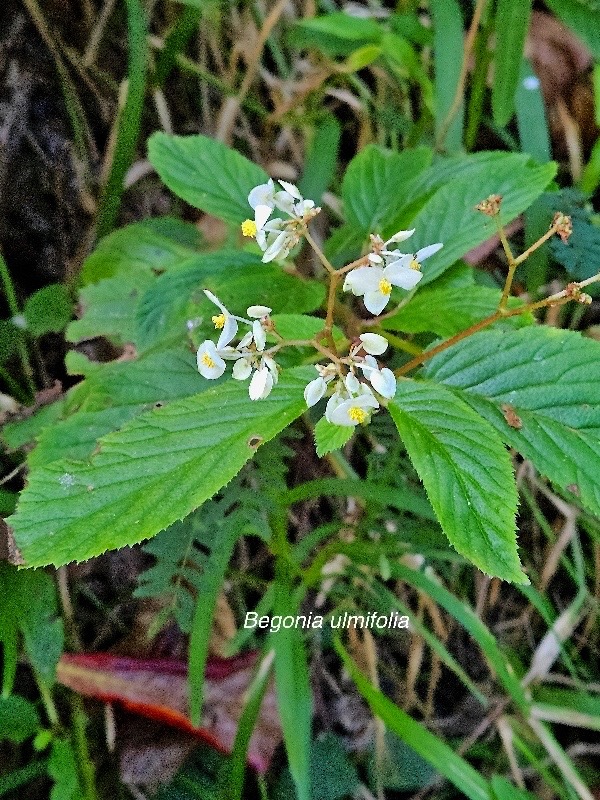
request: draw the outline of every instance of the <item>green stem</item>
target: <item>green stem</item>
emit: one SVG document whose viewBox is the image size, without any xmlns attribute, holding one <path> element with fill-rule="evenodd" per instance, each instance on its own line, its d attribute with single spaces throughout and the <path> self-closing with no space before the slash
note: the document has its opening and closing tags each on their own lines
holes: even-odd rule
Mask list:
<svg viewBox="0 0 600 800">
<path fill-rule="evenodd" d="M 84 794 L 84 800 L 98 800 L 98 795 L 96 790 L 95 773 L 95 768 L 90 756 L 86 732 L 87 718 L 83 707 L 83 703 L 79 695 L 72 693 L 71 698 L 73 741 L 82 786 Z"/>
<path fill-rule="evenodd" d="M 43 679 L 34 667 L 34 673 L 39 692 L 49 721 L 53 729 L 58 729 L 60 726 L 60 719 L 50 690 Z"/>
</svg>

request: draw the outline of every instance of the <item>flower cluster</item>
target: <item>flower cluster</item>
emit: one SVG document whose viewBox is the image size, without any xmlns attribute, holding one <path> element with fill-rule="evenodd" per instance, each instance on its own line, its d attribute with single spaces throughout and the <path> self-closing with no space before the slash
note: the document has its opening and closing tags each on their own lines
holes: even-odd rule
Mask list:
<svg viewBox="0 0 600 800">
<path fill-rule="evenodd" d="M 304 396 L 308 407 L 315 405 L 327 392 L 333 382 L 334 390 L 326 404 L 325 417 L 331 424 L 343 426 L 355 426 L 369 421 L 372 413 L 381 406 L 378 394 L 381 398 L 390 399 L 396 394 L 396 380 L 392 371 L 385 367 L 381 368 L 375 357 L 385 352 L 388 343 L 384 337 L 373 333 L 366 333 L 359 336 L 359 341 L 351 348 L 348 356 L 325 365 L 316 365 L 318 376 L 305 387 Z M 362 380 L 357 376 L 362 373 Z"/>
<path fill-rule="evenodd" d="M 270 317 L 271 309 L 265 306 L 250 306 L 247 310 L 248 319 L 232 315 L 216 296 L 208 290 L 203 290 L 207 297 L 219 308 L 220 312 L 211 318 L 216 329 L 222 331 L 216 344 L 211 340 L 205 340 L 197 350 L 197 364 L 200 374 L 207 379 L 218 379 L 225 372 L 227 360 L 235 361 L 232 372 L 233 379 L 244 380 L 251 378 L 249 386 L 249 395 L 252 400 L 264 399 L 268 396 L 278 379 L 277 365 L 272 357 L 265 351 L 267 331 L 272 327 Z M 250 328 L 234 348 L 231 343 L 237 335 L 239 322 Z"/>
<path fill-rule="evenodd" d="M 368 265 L 355 268 L 347 274 L 343 287 L 344 291 L 350 291 L 357 296 L 363 296 L 364 305 L 371 314 L 379 315 L 387 305 L 394 285 L 407 290 L 412 290 L 422 278 L 421 265 L 423 261 L 438 251 L 443 247 L 442 243 L 433 244 L 420 249 L 415 253 L 407 255 L 389 247 L 407 239 L 414 233 L 414 229 L 398 232 L 385 242 L 377 235 L 371 235 L 372 251 L 367 255 Z"/>
<path fill-rule="evenodd" d="M 253 187 L 247 199 L 254 212 L 254 220 L 249 219 L 242 223 L 242 232 L 245 236 L 254 237 L 263 252 L 263 262 L 286 258 L 299 241 L 308 221 L 321 212 L 312 200 L 305 200 L 295 185 L 282 180 L 277 181 L 284 189 L 277 191 L 273 180 L 269 179 L 268 183 Z M 286 219 L 278 217 L 270 219 L 271 215 L 276 208 L 287 215 Z"/>
</svg>

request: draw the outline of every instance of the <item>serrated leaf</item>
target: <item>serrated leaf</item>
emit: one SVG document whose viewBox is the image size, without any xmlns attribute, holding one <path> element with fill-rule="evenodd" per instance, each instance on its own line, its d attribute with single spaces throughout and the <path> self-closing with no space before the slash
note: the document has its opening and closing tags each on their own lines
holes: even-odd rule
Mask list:
<svg viewBox="0 0 600 800">
<path fill-rule="evenodd" d="M 496 311 L 501 295 L 500 290 L 477 285 L 467 286 L 446 286 L 438 287 L 437 282 L 415 293 L 414 297 L 393 316 L 383 321 L 382 326 L 385 329 L 410 333 L 432 332 L 442 337 L 448 337 L 466 328 Z M 532 314 L 523 314 L 503 320 L 498 324 L 508 324 L 512 326 L 521 326 L 533 323 Z M 509 307 L 514 308 L 524 305 L 518 298 L 509 298 Z"/>
<path fill-rule="evenodd" d="M 466 401 L 494 427 L 502 439 L 532 461 L 540 472 L 563 490 L 575 494 L 595 515 L 600 513 L 600 343 L 583 337 L 578 332 L 559 330 L 552 327 L 538 327 L 512 331 L 483 331 L 434 357 L 425 368 L 426 375 L 444 384 Z"/>
<path fill-rule="evenodd" d="M 494 61 L 494 76 L 492 90 L 492 109 L 494 121 L 499 126 L 506 126 L 513 116 L 515 105 L 515 95 L 518 84 L 524 45 L 530 19 L 532 0 L 498 0 L 495 21 L 496 41 Z"/>
<path fill-rule="evenodd" d="M 357 226 L 366 234 L 379 231 L 389 218 L 396 216 L 400 208 L 405 204 L 410 182 L 431 163 L 432 153 L 427 147 L 396 153 L 373 144 L 366 146 L 350 163 L 342 181 L 342 194 L 347 221 L 350 225 Z"/>
<path fill-rule="evenodd" d="M 193 206 L 228 222 L 239 224 L 253 214 L 246 198 L 252 188 L 267 181 L 269 176 L 260 167 L 218 141 L 201 135 L 189 136 L 171 136 L 161 132 L 155 132 L 148 141 L 148 156 L 163 182 L 178 196 Z"/>
<path fill-rule="evenodd" d="M 497 193 L 502 195 L 501 220 L 505 225 L 529 207 L 534 200 L 540 195 L 555 175 L 556 165 L 552 163 L 539 166 L 530 161 L 528 155 L 514 154 L 493 154 L 497 157 L 476 160 L 477 166 L 470 166 L 461 178 L 460 161 L 453 160 L 453 168 L 446 174 L 451 177 L 427 202 L 410 222 L 410 227 L 416 228 L 416 232 L 410 240 L 410 247 L 414 250 L 435 242 L 442 242 L 445 246 L 424 263 L 422 286 L 432 281 L 459 258 L 495 234 L 495 229 L 489 218 L 474 210 L 477 203 L 491 194 Z M 385 230 L 385 235 L 391 235 L 395 232 L 391 228 Z"/>
<path fill-rule="evenodd" d="M 66 333 L 66 341 L 76 343 L 104 335 L 117 344 L 131 343 L 138 344 L 138 331 L 135 322 L 135 311 L 143 292 L 157 279 L 152 273 L 139 271 L 108 278 L 94 284 L 90 284 L 82 289 L 80 297 L 81 318 L 72 322 L 68 327 Z"/>
<path fill-rule="evenodd" d="M 345 426 L 333 425 L 323 417 L 315 424 L 314 433 L 317 456 L 322 457 L 334 450 L 339 449 L 345 445 L 352 437 L 354 433 L 354 428 L 350 426 Z"/>
<path fill-rule="evenodd" d="M 51 332 L 60 332 L 66 327 L 72 316 L 72 304 L 67 288 L 61 284 L 51 284 L 37 291 L 29 297 L 25 303 L 23 311 L 26 320 L 29 333 L 34 336 L 39 336 Z"/>
<path fill-rule="evenodd" d="M 101 440 L 99 450 L 88 462 L 60 461 L 32 472 L 15 514 L 9 518 L 17 544 L 28 566 L 56 565 L 87 559 L 108 550 L 134 543 L 153 536 L 200 505 L 231 480 L 256 450 L 256 442 L 263 443 L 274 437 L 305 410 L 303 390 L 314 371 L 298 367 L 284 374 L 268 399 L 255 402 L 249 401 L 246 383 L 231 381 L 203 393 L 146 413 Z"/>
<path fill-rule="evenodd" d="M 395 399 L 389 405 L 389 409 L 409 456 L 423 483 L 444 532 L 454 547 L 483 571 L 510 581 L 525 583 L 527 579 L 521 570 L 517 549 L 515 530 L 515 519 L 518 497 L 509 455 L 493 428 L 444 387 L 432 383 L 403 380 L 399 384 Z"/>
<path fill-rule="evenodd" d="M 169 217 L 145 220 L 122 227 L 102 239 L 94 251 L 85 261 L 82 268 L 81 279 L 83 284 L 94 283 L 121 273 L 161 271 L 174 266 L 194 254 L 203 245 L 203 236 L 194 225 Z"/>
<path fill-rule="evenodd" d="M 31 470 L 61 459 L 83 460 L 91 455 L 99 438 L 121 427 L 127 422 L 157 404 L 163 405 L 171 401 L 197 394 L 210 386 L 198 373 L 193 353 L 185 351 L 170 350 L 153 353 L 136 361 L 99 364 L 88 362 L 83 367 L 88 373 L 85 380 L 73 387 L 63 399 L 60 416 L 39 433 L 36 446 L 28 455 L 28 464 Z"/>
</svg>

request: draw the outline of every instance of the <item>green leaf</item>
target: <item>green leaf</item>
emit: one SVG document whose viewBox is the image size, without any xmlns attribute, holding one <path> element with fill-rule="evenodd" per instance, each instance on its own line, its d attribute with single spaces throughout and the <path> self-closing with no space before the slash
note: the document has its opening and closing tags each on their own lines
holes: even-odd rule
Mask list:
<svg viewBox="0 0 600 800">
<path fill-rule="evenodd" d="M 354 433 L 354 428 L 350 426 L 342 426 L 330 424 L 323 416 L 315 426 L 314 433 L 317 456 L 322 457 L 334 450 L 340 449 L 351 439 Z"/>
<path fill-rule="evenodd" d="M 117 344 L 133 343 L 137 345 L 139 333 L 135 321 L 135 310 L 144 291 L 157 279 L 151 272 L 132 272 L 105 279 L 95 284 L 89 284 L 80 291 L 80 308 L 83 316 L 69 325 L 66 332 L 66 341 L 76 343 L 104 335 Z"/>
<path fill-rule="evenodd" d="M 508 124 L 514 114 L 515 99 L 525 40 L 530 20 L 532 0 L 498 0 L 497 4 L 495 25 L 496 39 L 494 63 L 494 76 L 492 90 L 492 111 L 495 124 L 503 127 Z"/>
<path fill-rule="evenodd" d="M 275 680 L 278 710 L 290 769 L 296 788 L 297 800 L 311 800 L 310 771 L 310 753 L 312 710 L 312 698 L 308 668 L 302 633 L 301 629 L 295 627 L 287 628 L 283 626 L 277 632 L 270 635 L 270 641 L 275 653 Z M 278 577 L 276 582 L 274 614 L 281 617 L 294 616 L 299 613 L 298 603 L 287 580 Z"/>
<path fill-rule="evenodd" d="M 223 584 L 224 576 L 236 542 L 243 531 L 232 527 L 227 530 L 227 535 L 218 537 L 205 564 L 198 591 L 195 613 L 193 618 L 188 661 L 189 665 L 190 717 L 193 725 L 199 727 L 202 719 L 203 695 L 206 662 L 208 654 L 218 594 Z"/>
<path fill-rule="evenodd" d="M 534 200 L 540 195 L 555 175 L 556 165 L 552 163 L 539 166 L 532 162 L 527 155 L 496 153 L 487 158 L 477 159 L 469 165 L 470 158 L 463 160 L 464 173 L 461 177 L 460 160 L 453 160 L 447 173 L 445 182 L 410 222 L 410 226 L 416 228 L 416 232 L 410 240 L 410 247 L 414 250 L 435 242 L 442 242 L 444 247 L 426 261 L 423 267 L 423 285 L 432 281 L 457 260 L 470 250 L 493 236 L 496 231 L 489 218 L 476 211 L 474 207 L 481 200 L 494 193 L 502 194 L 501 220 L 505 225 L 529 207 Z M 424 174 L 424 184 L 430 183 L 430 178 Z M 388 229 L 386 235 L 395 232 Z"/>
<path fill-rule="evenodd" d="M 163 182 L 178 196 L 193 206 L 228 222 L 239 224 L 253 214 L 246 198 L 252 188 L 267 181 L 269 176 L 258 166 L 240 154 L 214 139 L 199 135 L 193 136 L 171 136 L 161 132 L 155 132 L 148 141 L 148 156 Z"/>
<path fill-rule="evenodd" d="M 425 368 L 426 375 L 444 384 L 470 405 L 494 427 L 504 442 L 531 460 L 539 471 L 564 491 L 577 498 L 595 514 L 600 514 L 600 364 L 600 343 L 583 337 L 579 333 L 541 326 L 515 331 L 483 331 L 435 356 Z"/>
<path fill-rule="evenodd" d="M 54 781 L 49 800 L 77 800 L 84 796 L 79 781 L 79 776 L 76 758 L 71 743 L 68 739 L 57 738 L 53 740 L 51 753 L 48 765 L 48 773 Z"/>
<path fill-rule="evenodd" d="M 304 169 L 302 176 L 298 183 L 298 188 L 303 196 L 312 200 L 318 205 L 321 201 L 323 194 L 329 187 L 335 173 L 341 132 L 341 127 L 334 115 L 328 114 L 316 128 L 308 147 Z"/>
<path fill-rule="evenodd" d="M 27 330 L 34 336 L 39 336 L 51 332 L 59 332 L 66 327 L 72 316 L 72 305 L 67 288 L 61 284 L 51 284 L 37 291 L 26 300 L 23 311 L 27 324 Z"/>
<path fill-rule="evenodd" d="M 203 244 L 203 236 L 194 225 L 170 217 L 162 217 L 142 221 L 122 227 L 102 239 L 94 251 L 85 261 L 82 268 L 81 279 L 83 284 L 94 283 L 121 273 L 163 271 L 174 266 L 194 254 Z"/>
<path fill-rule="evenodd" d="M 581 39 L 590 50 L 596 61 L 600 61 L 600 6 L 597 0 L 544 0 L 552 11 L 560 19 Z"/>
<path fill-rule="evenodd" d="M 274 437 L 305 410 L 303 390 L 314 371 L 298 367 L 284 374 L 268 399 L 255 402 L 249 401 L 246 383 L 230 381 L 203 393 L 146 413 L 101 440 L 96 454 L 87 462 L 61 461 L 33 471 L 16 512 L 10 519 L 18 546 L 28 566 L 63 564 L 76 560 L 84 560 L 107 550 L 135 543 L 150 537 L 191 512 L 233 478 L 255 451 L 257 445 Z"/>
<path fill-rule="evenodd" d="M 0 583 L 3 593 L 3 601 L 0 605 L 0 641 L 3 645 L 3 693 L 6 697 L 11 691 L 16 663 L 17 632 L 22 633 L 27 654 L 40 679 L 47 685 L 52 685 L 57 663 L 62 652 L 64 641 L 62 620 L 56 618 L 57 612 L 56 592 L 51 576 L 42 571 L 20 570 L 6 563 L 0 562 Z"/>
<path fill-rule="evenodd" d="M 435 84 L 434 88 L 435 100 L 435 122 L 436 136 L 439 137 L 449 111 L 452 106 L 459 81 L 461 68 L 461 57 L 456 54 L 462 54 L 464 33 L 461 9 L 457 0 L 431 0 L 431 10 L 433 18 L 434 34 L 433 48 L 434 52 Z M 464 101 L 461 99 L 459 108 L 444 138 L 445 146 L 451 151 L 459 149 L 462 143 L 463 129 Z"/>
<path fill-rule="evenodd" d="M 394 217 L 405 203 L 411 181 L 430 165 L 432 154 L 427 147 L 396 153 L 373 144 L 366 147 L 350 162 L 342 182 L 342 194 L 347 221 L 352 226 L 358 226 L 364 234 L 380 231 L 390 217 Z"/>
<path fill-rule="evenodd" d="M 373 19 L 356 17 L 342 12 L 335 12 L 327 15 L 304 20 L 297 22 L 291 30 L 288 36 L 291 45 L 297 48 L 302 49 L 313 47 L 330 56 L 348 56 L 359 47 L 368 44 L 377 44 L 381 38 L 382 30 L 379 24 Z"/>
<path fill-rule="evenodd" d="M 500 290 L 477 285 L 466 286 L 438 286 L 436 282 L 415 293 L 414 297 L 393 316 L 383 321 L 382 326 L 385 329 L 410 333 L 432 332 L 442 337 L 449 337 L 496 311 L 501 295 Z M 513 326 L 521 326 L 529 324 L 533 321 L 532 314 L 524 314 L 499 322 Z M 517 298 L 511 298 L 509 302 L 510 309 L 522 306 L 523 302 Z"/>
<path fill-rule="evenodd" d="M 529 792 L 515 786 L 502 776 L 497 775 L 493 775 L 491 779 L 491 784 L 495 800 L 534 800 L 535 796 Z"/>
<path fill-rule="evenodd" d="M 130 420 L 158 404 L 163 405 L 174 400 L 195 395 L 209 387 L 198 373 L 193 353 L 174 350 L 157 352 L 131 362 L 117 362 L 99 365 L 88 361 L 90 371 L 85 380 L 71 389 L 64 399 L 62 419 L 57 419 L 40 433 L 36 446 L 28 456 L 29 468 L 36 468 L 61 459 L 83 460 L 91 455 L 99 438 L 119 428 Z"/>
<path fill-rule="evenodd" d="M 379 781 L 384 788 L 407 792 L 422 789 L 432 783 L 438 775 L 430 764 L 410 746 L 397 737 L 392 735 L 391 731 L 385 731 L 385 742 L 382 757 L 382 763 L 378 763 L 377 756 L 374 752 L 368 762 L 370 785 L 375 789 Z"/>
<path fill-rule="evenodd" d="M 41 726 L 40 720 L 34 705 L 18 694 L 6 697 L 0 696 L 0 741 L 7 740 L 19 745 L 36 733 Z"/>
<path fill-rule="evenodd" d="M 419 755 L 428 762 L 470 800 L 493 800 L 489 785 L 484 777 L 440 739 L 429 731 L 420 723 L 414 720 L 402 709 L 394 704 L 369 682 L 354 663 L 340 642 L 336 640 L 335 647 L 358 690 L 368 703 L 373 713 L 385 723 L 386 727 L 412 748 Z"/>
<path fill-rule="evenodd" d="M 409 455 L 424 485 L 431 503 L 445 533 L 453 546 L 483 571 L 510 581 L 526 584 L 527 580 L 521 570 L 515 535 L 515 517 L 518 499 L 510 458 L 500 439 L 485 421 L 443 387 L 430 383 L 402 380 L 395 397 L 388 407 Z"/>
<path fill-rule="evenodd" d="M 544 102 L 541 90 L 541 84 L 528 60 L 523 58 L 521 62 L 518 84 L 516 88 L 515 99 L 518 132 L 522 151 L 527 153 L 541 164 L 551 160 L 551 149 Z"/>
<path fill-rule="evenodd" d="M 259 304 L 271 307 L 276 314 L 311 312 L 323 303 L 326 288 L 320 283 L 290 275 L 274 264 L 265 264 L 256 256 L 246 253 L 231 251 L 222 251 L 193 258 L 184 268 L 160 277 L 143 295 L 137 311 L 139 338 L 145 348 L 171 334 L 181 337 L 187 336 L 187 319 L 196 321 L 198 335 L 214 336 L 214 327 L 210 319 L 217 309 L 201 291 L 205 288 L 213 292 L 232 313 L 243 316 L 249 305 Z"/>
</svg>

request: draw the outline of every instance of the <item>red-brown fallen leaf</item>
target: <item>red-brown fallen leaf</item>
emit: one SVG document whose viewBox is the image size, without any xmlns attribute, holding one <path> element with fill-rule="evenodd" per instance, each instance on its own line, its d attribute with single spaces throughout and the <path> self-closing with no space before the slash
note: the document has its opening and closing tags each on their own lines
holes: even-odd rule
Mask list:
<svg viewBox="0 0 600 800">
<path fill-rule="evenodd" d="M 205 676 L 203 716 L 200 728 L 195 728 L 189 718 L 187 663 L 169 659 L 138 659 L 102 653 L 88 654 L 66 654 L 61 657 L 57 670 L 57 680 L 74 691 L 107 703 L 116 703 L 135 713 L 178 728 L 196 736 L 222 752 L 229 753 L 232 748 L 240 716 L 244 706 L 244 696 L 249 684 L 257 657 L 255 652 L 227 659 L 212 658 L 208 661 Z M 271 685 L 265 694 L 258 721 L 249 745 L 248 763 L 261 773 L 267 772 L 274 750 L 282 739 L 274 691 Z"/>
</svg>

